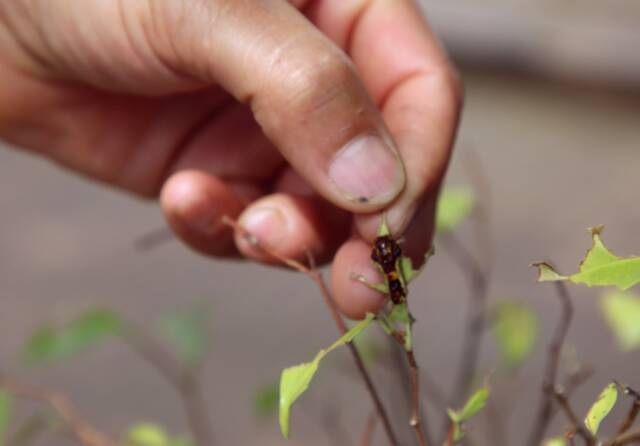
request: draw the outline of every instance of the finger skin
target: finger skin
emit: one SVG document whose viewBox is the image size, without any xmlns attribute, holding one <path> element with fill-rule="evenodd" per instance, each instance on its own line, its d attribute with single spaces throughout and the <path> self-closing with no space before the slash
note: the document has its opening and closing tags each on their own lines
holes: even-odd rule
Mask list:
<svg viewBox="0 0 640 446">
<path fill-rule="evenodd" d="M 335 256 L 331 271 L 331 283 L 335 301 L 341 311 L 348 317 L 354 319 L 363 319 L 367 313 L 377 313 L 387 301 L 387 296 L 369 288 L 363 284 L 351 279 L 351 273 L 361 274 L 371 283 L 383 283 L 383 278 L 374 267 L 370 259 L 371 246 L 359 239 L 351 239 L 342 245 Z"/>
<path fill-rule="evenodd" d="M 162 190 L 160 199 L 163 211 L 173 231 L 185 242 L 195 250 L 204 254 L 216 256 L 230 256 L 237 253 L 233 239 L 233 231 L 221 221 L 225 215 L 235 219 L 244 208 L 244 203 L 241 197 L 222 181 L 203 172 L 192 170 L 186 170 L 173 174 L 165 184 Z"/>
<path fill-rule="evenodd" d="M 320 198 L 316 196 L 306 196 L 281 192 L 265 196 L 253 203 L 239 216 L 238 223 L 258 239 L 261 245 L 285 258 L 297 259 L 306 261 L 308 254 L 312 255 L 317 262 L 321 263 L 331 258 L 337 247 L 346 239 L 350 218 L 349 214 L 328 204 L 319 203 Z M 273 264 L 282 264 L 279 260 L 252 245 L 241 234 L 236 233 L 235 242 L 240 252 L 245 256 L 260 261 Z"/>
</svg>

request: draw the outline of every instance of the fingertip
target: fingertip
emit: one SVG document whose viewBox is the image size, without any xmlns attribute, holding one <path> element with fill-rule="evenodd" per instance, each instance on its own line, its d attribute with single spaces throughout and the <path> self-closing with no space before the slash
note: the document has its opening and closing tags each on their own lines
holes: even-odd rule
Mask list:
<svg viewBox="0 0 640 446">
<path fill-rule="evenodd" d="M 369 288 L 363 284 L 356 281 L 351 277 L 353 273 L 363 275 L 370 283 L 377 283 L 382 281 L 380 274 L 374 268 L 370 259 L 371 246 L 361 240 L 353 239 L 343 244 L 336 254 L 332 267 L 331 281 L 335 301 L 341 311 L 348 317 L 352 319 L 363 319 L 367 313 L 377 313 L 387 301 L 386 296 Z"/>
<path fill-rule="evenodd" d="M 258 239 L 261 245 L 285 258 L 300 259 L 304 257 L 306 251 L 316 256 L 324 254 L 328 237 L 323 233 L 323 229 L 312 201 L 307 198 L 283 193 L 276 193 L 262 198 L 250 205 L 239 217 L 238 222 L 241 226 Z M 241 253 L 246 256 L 262 262 L 271 263 L 279 263 L 277 259 L 262 250 L 241 234 L 237 232 L 235 236 L 236 245 Z"/>
<path fill-rule="evenodd" d="M 231 255 L 235 250 L 233 243 L 232 232 L 222 221 L 222 217 L 226 215 L 234 219 L 241 211 L 243 206 L 241 198 L 234 193 L 226 184 L 219 179 L 199 171 L 188 170 L 175 173 L 167 180 L 162 189 L 160 196 L 161 205 L 169 224 L 175 233 L 191 247 L 200 252 L 210 255 Z"/>
</svg>

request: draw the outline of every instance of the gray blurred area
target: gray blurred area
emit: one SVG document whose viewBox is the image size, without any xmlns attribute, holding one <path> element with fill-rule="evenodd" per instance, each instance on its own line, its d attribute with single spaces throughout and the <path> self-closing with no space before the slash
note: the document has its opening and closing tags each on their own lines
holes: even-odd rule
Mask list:
<svg viewBox="0 0 640 446">
<path fill-rule="evenodd" d="M 606 223 L 604 238 L 613 251 L 622 255 L 640 254 L 638 192 L 640 188 L 640 55 L 640 5 L 634 1 L 441 1 L 425 2 L 431 21 L 461 67 L 467 101 L 448 184 L 472 185 L 468 167 L 479 161 L 490 181 L 490 193 L 480 198 L 490 204 L 492 253 L 482 250 L 472 221 L 465 223 L 458 234 L 482 262 L 492 263 L 491 299 L 517 298 L 529 301 L 542 320 L 541 337 L 533 359 L 508 383 L 496 386 L 495 417 L 509 426 L 507 445 L 522 445 L 538 400 L 545 348 L 558 317 L 558 303 L 552 285 L 535 284 L 535 273 L 528 266 L 533 260 L 552 259 L 562 271 L 571 272 L 591 242 L 585 228 Z M 315 287 L 301 275 L 244 263 L 223 262 L 200 257 L 174 240 L 144 255 L 133 248 L 136 238 L 163 225 L 158 206 L 84 180 L 26 153 L 10 150 L 0 150 L 0 366 L 26 381 L 65 391 L 77 403 L 85 417 L 110 433 L 120 432 L 133 421 L 157 421 L 180 433 L 187 429 L 177 396 L 154 371 L 122 345 L 111 343 L 71 362 L 42 369 L 23 368 L 16 359 L 28 334 L 42 322 L 61 320 L 93 306 L 111 306 L 145 327 L 166 311 L 204 302 L 212 307 L 212 356 L 206 371 L 206 388 L 217 445 L 283 445 L 275 418 L 261 421 L 253 415 L 252 399 L 255 388 L 277 381 L 282 368 L 306 360 L 336 337 L 335 329 Z M 467 286 L 451 257 L 443 247 L 413 288 L 411 298 L 417 318 L 418 357 L 425 370 L 445 389 L 450 389 L 461 346 L 462 326 L 468 301 Z M 312 390 L 295 410 L 291 445 L 331 445 L 324 428 L 328 409 L 347 433 L 355 446 L 370 408 L 368 398 L 352 371 L 348 356 L 341 351 L 322 369 Z M 577 315 L 568 340 L 583 361 L 596 367 L 596 373 L 579 391 L 574 402 L 580 414 L 611 377 L 640 386 L 640 353 L 620 354 L 599 312 L 599 291 L 572 286 Z M 473 428 L 480 444 L 495 444 L 495 427 L 480 416 Z M 482 346 L 481 379 L 495 369 L 496 358 L 490 336 Z M 393 375 L 384 369 L 375 373 L 387 400 L 398 392 Z M 58 436 L 41 444 L 66 445 L 69 441 Z M 553 431 L 560 435 L 565 424 L 558 416 Z M 375 444 L 385 444 L 379 430 Z M 435 417 L 434 409 L 427 407 L 427 417 Z"/>
</svg>

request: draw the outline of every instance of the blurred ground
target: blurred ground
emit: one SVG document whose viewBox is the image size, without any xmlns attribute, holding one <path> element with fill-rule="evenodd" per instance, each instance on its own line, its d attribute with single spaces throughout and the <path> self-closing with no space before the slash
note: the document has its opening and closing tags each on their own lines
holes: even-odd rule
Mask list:
<svg viewBox="0 0 640 446">
<path fill-rule="evenodd" d="M 159 208 L 83 180 L 24 153 L 2 149 L 0 153 L 0 250 L 0 364 L 20 372 L 23 379 L 66 391 L 79 403 L 87 417 L 110 432 L 117 432 L 134 420 L 155 420 L 182 431 L 186 428 L 175 395 L 152 370 L 121 346 L 110 344 L 69 364 L 42 370 L 25 370 L 13 366 L 26 335 L 40 322 L 61 318 L 98 304 L 114 307 L 144 324 L 163 312 L 193 302 L 210 302 L 213 310 L 213 355 L 207 371 L 207 388 L 217 445 L 282 444 L 275 419 L 259 423 L 252 414 L 253 389 L 277 379 L 281 368 L 305 360 L 335 338 L 335 331 L 316 290 L 302 277 L 253 265 L 219 262 L 197 256 L 174 241 L 144 256 L 133 250 L 134 239 L 161 224 Z M 551 258 L 562 271 L 571 271 L 590 243 L 585 227 L 606 223 L 605 239 L 614 252 L 626 255 L 640 252 L 638 194 L 640 187 L 640 100 L 631 94 L 613 93 L 509 76 L 475 69 L 463 72 L 467 93 L 466 108 L 449 184 L 468 184 L 465 167 L 470 149 L 478 155 L 491 180 L 493 259 L 478 251 L 479 259 L 495 262 L 491 297 L 528 299 L 544 322 L 535 358 L 501 394 L 510 404 L 502 408 L 500 419 L 513 419 L 508 444 L 520 444 L 537 400 L 545 344 L 556 321 L 558 305 L 551 286 L 535 284 L 529 262 Z M 417 318 L 418 355 L 425 369 L 445 388 L 449 388 L 460 345 L 461 326 L 467 301 L 466 287 L 450 257 L 442 249 L 412 291 Z M 581 412 L 611 377 L 639 385 L 640 354 L 620 355 L 598 312 L 598 291 L 572 288 L 578 310 L 569 338 L 581 358 L 597 367 L 598 372 L 580 391 L 575 403 Z M 357 440 L 370 406 L 360 384 L 345 377 L 348 357 L 337 355 L 338 368 L 329 366 L 319 376 L 320 391 L 312 392 L 295 415 L 292 445 L 327 445 L 317 413 L 326 401 L 334 401 L 346 427 Z M 483 374 L 494 369 L 491 339 L 484 344 Z M 476 247 L 471 224 L 465 224 L 459 237 Z M 384 371 L 377 376 L 386 389 L 390 377 Z M 482 420 L 476 429 L 484 433 Z"/>
</svg>

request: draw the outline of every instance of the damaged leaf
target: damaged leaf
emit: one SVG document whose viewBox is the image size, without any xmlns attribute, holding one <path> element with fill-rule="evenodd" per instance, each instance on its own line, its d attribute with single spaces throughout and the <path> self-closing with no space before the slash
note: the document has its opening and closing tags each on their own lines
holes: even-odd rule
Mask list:
<svg viewBox="0 0 640 446">
<path fill-rule="evenodd" d="M 589 228 L 592 238 L 592 246 L 581 263 L 578 272 L 569 276 L 560 275 L 550 264 L 543 262 L 533 264 L 538 268 L 539 274 L 538 281 L 570 281 L 577 284 L 583 284 L 590 287 L 599 286 L 615 286 L 622 290 L 626 290 L 640 282 L 640 257 L 633 256 L 627 257 L 619 257 L 609 251 L 602 241 L 600 235 L 604 226 Z"/>
</svg>

